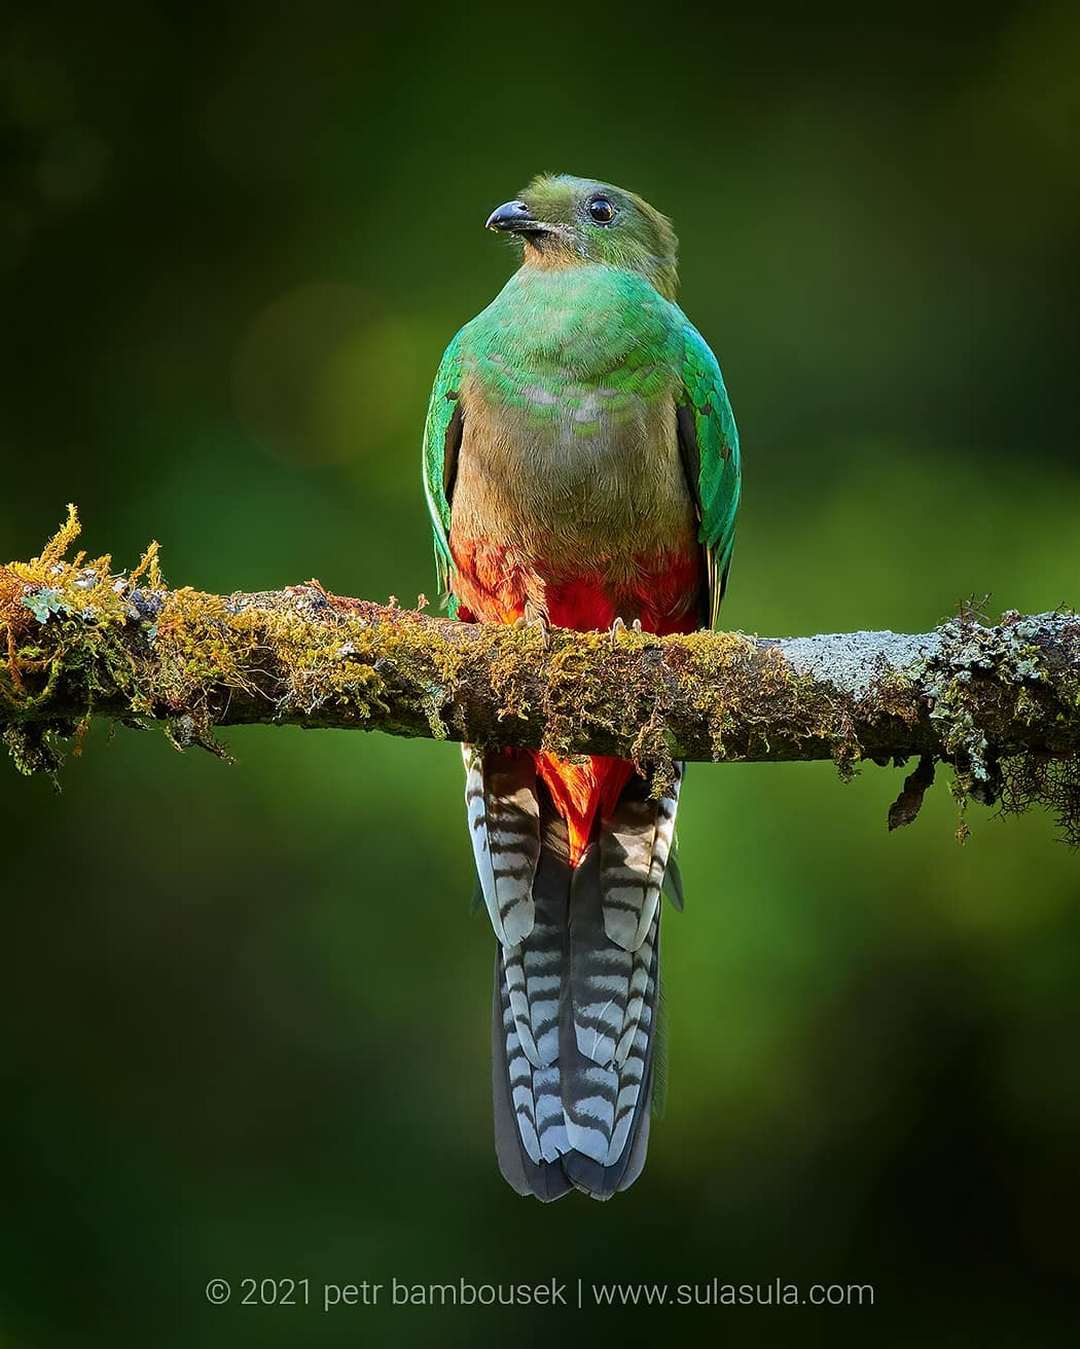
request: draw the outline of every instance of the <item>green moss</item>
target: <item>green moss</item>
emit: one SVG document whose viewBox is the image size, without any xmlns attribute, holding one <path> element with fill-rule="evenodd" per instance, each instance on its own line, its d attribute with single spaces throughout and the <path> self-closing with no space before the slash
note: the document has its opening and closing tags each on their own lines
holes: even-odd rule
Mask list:
<svg viewBox="0 0 1080 1349">
<path fill-rule="evenodd" d="M 13 725 L 4 728 L 0 734 L 0 738 L 17 771 L 28 776 L 41 773 L 49 774 L 54 778 L 62 763 L 62 756 L 56 744 L 55 732 L 46 727 Z"/>
<path fill-rule="evenodd" d="M 918 673 L 934 705 L 930 716 L 940 724 L 944 755 L 954 767 L 953 791 L 962 809 L 958 837 L 963 841 L 969 832 L 963 814 L 970 799 L 985 805 L 999 804 L 1004 813 L 1016 813 L 1037 803 L 1055 812 L 1065 836 L 1074 843 L 1080 842 L 1080 791 L 1076 789 L 1080 759 L 1074 751 L 1080 719 L 1076 714 L 1080 692 L 1080 670 L 1067 664 L 1050 670 L 1056 654 L 1040 645 L 1050 619 L 1067 625 L 1077 620 L 1066 612 L 1027 618 L 1009 610 L 995 626 L 985 626 L 965 614 L 943 626 L 940 652 Z M 1056 726 L 1063 748 L 1061 753 L 1033 752 L 1022 747 L 1022 728 Z"/>
<path fill-rule="evenodd" d="M 7 746 L 22 771 L 56 771 L 58 744 L 72 732 L 71 720 L 97 708 L 120 720 L 156 721 L 177 748 L 199 745 L 221 754 L 213 729 L 223 718 L 363 726 L 444 737 L 476 733 L 475 703 L 497 706 L 486 726 L 489 744 L 518 743 L 520 721 L 553 753 L 569 758 L 583 740 L 633 758 L 659 793 L 668 788 L 680 733 L 720 762 L 779 750 L 783 757 L 831 755 L 843 777 L 853 776 L 864 754 L 855 725 L 884 731 L 875 744 L 900 746 L 953 763 L 956 795 L 1013 810 L 1038 801 L 1056 808 L 1068 836 L 1080 839 L 1080 792 L 1075 747 L 1080 741 L 1080 673 L 1052 634 L 1078 621 L 1065 615 L 1025 619 L 1010 613 L 992 628 L 962 616 L 925 639 L 866 633 L 772 645 L 737 633 L 696 633 L 665 638 L 639 633 L 569 633 L 424 620 L 410 612 L 330 596 L 316 583 L 267 596 L 222 597 L 163 584 L 155 543 L 129 576 L 114 575 L 109 557 L 69 556 L 79 531 L 75 510 L 38 558 L 0 568 L 0 693 Z M 1030 727 L 1060 736 L 1041 756 L 1024 751 Z M 926 737 L 927 705 L 941 742 Z"/>
<path fill-rule="evenodd" d="M 538 628 L 471 628 L 469 644 L 448 639 L 447 629 L 356 602 L 334 600 L 316 586 L 295 589 L 295 604 L 260 605 L 257 597 L 224 598 L 184 588 L 169 591 L 161 580 L 155 544 L 129 578 L 113 576 L 109 558 L 66 557 L 79 532 L 75 511 L 38 558 L 0 572 L 0 618 L 10 651 L 0 693 L 15 721 L 64 702 L 158 719 L 177 748 L 197 743 L 216 751 L 212 727 L 231 697 L 266 703 L 264 719 L 329 714 L 339 723 L 386 723 L 391 707 L 416 711 L 436 738 L 452 733 L 444 718 L 460 697 L 486 677 L 498 705 L 497 727 L 543 713 L 545 747 L 568 758 L 584 733 L 621 746 L 663 791 L 670 783 L 674 738 L 669 724 L 673 708 L 705 725 L 715 760 L 749 753 L 745 727 L 764 744 L 776 706 L 798 708 L 796 734 L 827 743 L 845 770 L 859 755 L 847 721 L 813 681 L 793 673 L 780 656 L 739 634 L 695 634 L 667 639 L 626 631 L 613 643 L 607 634 L 552 635 L 549 644 Z M 544 707 L 532 706 L 539 686 Z"/>
<path fill-rule="evenodd" d="M 129 620 L 130 582 L 113 576 L 108 555 L 88 561 L 82 551 L 69 560 L 67 554 L 79 533 L 79 522 L 74 507 L 69 507 L 67 520 L 37 558 L 0 568 L 0 694 L 0 699 L 14 724 L 6 741 L 16 763 L 23 771 L 56 769 L 56 748 L 45 749 L 41 729 L 21 726 L 19 721 L 55 701 L 64 682 L 81 684 L 91 698 L 101 690 L 133 685 L 135 673 L 130 655 L 117 636 Z M 156 567 L 156 545 L 145 557 L 142 573 Z"/>
</svg>

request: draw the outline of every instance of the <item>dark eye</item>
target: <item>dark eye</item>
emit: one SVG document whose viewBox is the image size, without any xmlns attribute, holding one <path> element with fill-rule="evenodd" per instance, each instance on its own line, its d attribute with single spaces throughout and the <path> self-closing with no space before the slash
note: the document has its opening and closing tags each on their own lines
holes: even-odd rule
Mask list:
<svg viewBox="0 0 1080 1349">
<path fill-rule="evenodd" d="M 594 222 L 604 225 L 608 224 L 614 219 L 616 212 L 615 206 L 610 200 L 602 196 L 596 196 L 589 203 L 588 210 L 591 218 Z"/>
</svg>

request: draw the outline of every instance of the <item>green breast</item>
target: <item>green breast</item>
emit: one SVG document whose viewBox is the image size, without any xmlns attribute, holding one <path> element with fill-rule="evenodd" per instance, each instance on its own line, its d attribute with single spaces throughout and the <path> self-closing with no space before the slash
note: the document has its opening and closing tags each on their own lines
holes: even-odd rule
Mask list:
<svg viewBox="0 0 1080 1349">
<path fill-rule="evenodd" d="M 530 424 L 558 426 L 566 435 L 590 437 L 640 417 L 646 405 L 671 399 L 681 353 L 680 312 L 640 277 L 597 265 L 554 271 L 521 268 L 492 303 L 464 331 L 465 368 L 476 392 L 491 406 L 515 413 Z"/>
</svg>

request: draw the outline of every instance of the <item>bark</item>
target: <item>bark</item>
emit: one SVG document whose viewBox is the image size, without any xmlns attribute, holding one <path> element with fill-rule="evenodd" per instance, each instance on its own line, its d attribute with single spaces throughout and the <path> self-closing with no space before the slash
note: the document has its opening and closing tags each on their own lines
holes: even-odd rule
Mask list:
<svg viewBox="0 0 1080 1349">
<path fill-rule="evenodd" d="M 662 781 L 674 758 L 719 762 L 832 759 L 846 773 L 862 758 L 884 763 L 920 759 L 889 816 L 893 827 L 913 819 L 938 759 L 952 763 L 961 794 L 1020 806 L 1029 798 L 1050 800 L 1070 819 L 1080 757 L 1080 618 L 1070 610 L 1026 616 L 1011 612 L 992 625 L 966 613 L 920 635 L 873 631 L 778 639 L 709 631 L 663 638 L 626 631 L 612 635 L 462 623 L 327 593 L 317 582 L 273 592 L 220 596 L 164 586 L 153 547 L 129 578 L 114 576 L 108 560 L 64 559 L 78 522 L 73 517 L 39 558 L 0 569 L 0 731 L 21 768 L 54 768 L 57 744 L 94 714 L 141 726 L 161 722 L 175 743 L 216 747 L 214 728 L 257 723 L 372 730 L 506 747 L 546 748 L 563 756 L 588 753 L 626 756 Z"/>
</svg>

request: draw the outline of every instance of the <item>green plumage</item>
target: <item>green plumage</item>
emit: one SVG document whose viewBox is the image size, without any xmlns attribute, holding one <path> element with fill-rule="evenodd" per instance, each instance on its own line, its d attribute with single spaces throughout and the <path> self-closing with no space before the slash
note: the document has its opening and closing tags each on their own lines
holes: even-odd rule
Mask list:
<svg viewBox="0 0 1080 1349">
<path fill-rule="evenodd" d="M 625 493 L 602 457 L 623 439 L 634 445 L 678 432 L 689 491 L 698 515 L 699 537 L 708 559 L 710 623 L 715 621 L 732 550 L 740 482 L 738 435 L 718 363 L 706 343 L 679 307 L 657 287 L 674 294 L 675 238 L 664 218 L 631 194 L 625 194 L 629 237 L 585 227 L 569 237 L 576 200 L 598 185 L 561 177 L 542 180 L 522 196 L 544 208 L 543 219 L 562 231 L 543 256 L 561 248 L 554 265 L 537 265 L 542 258 L 530 256 L 490 305 L 457 333 L 443 355 L 429 405 L 423 452 L 424 483 L 433 530 L 440 591 L 449 590 L 451 497 L 461 433 L 463 385 L 468 387 L 495 419 L 500 434 L 523 442 L 565 442 L 570 453 L 554 457 L 548 471 L 563 497 L 577 501 L 585 516 L 601 515 Z M 649 516 L 650 508 L 646 483 L 635 502 L 639 515 Z M 571 454 L 582 477 L 571 477 Z M 625 465 L 640 480 L 640 465 Z"/>
<path fill-rule="evenodd" d="M 437 583 L 440 594 L 448 597 L 451 613 L 455 607 L 449 594 L 449 574 L 452 563 L 449 545 L 451 514 L 447 468 L 457 448 L 448 454 L 447 440 L 458 409 L 462 366 L 461 346 L 464 328 L 451 341 L 443 355 L 436 375 L 426 418 L 422 454 L 422 470 L 425 494 L 433 531 Z"/>
<path fill-rule="evenodd" d="M 736 518 L 741 491 L 741 471 L 738 434 L 722 375 L 715 356 L 703 338 L 683 316 L 685 341 L 682 360 L 682 395 L 679 406 L 692 417 L 699 462 L 688 466 L 696 475 L 699 518 L 699 539 L 707 551 L 710 576 L 709 625 L 715 626 L 725 587 L 734 544 Z"/>
</svg>

